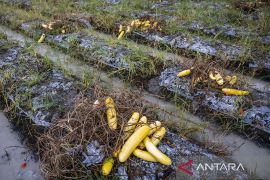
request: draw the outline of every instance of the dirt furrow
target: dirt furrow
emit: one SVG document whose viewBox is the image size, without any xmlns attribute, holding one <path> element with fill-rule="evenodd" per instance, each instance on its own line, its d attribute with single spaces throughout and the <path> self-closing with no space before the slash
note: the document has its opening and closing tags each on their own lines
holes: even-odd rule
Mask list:
<svg viewBox="0 0 270 180">
<path fill-rule="evenodd" d="M 132 49 L 126 48 L 120 45 L 114 46 L 110 45 L 106 40 L 106 38 L 102 39 L 99 35 L 76 33 L 72 33 L 68 34 L 63 34 L 47 35 L 46 40 L 49 43 L 70 52 L 72 56 L 72 50 L 76 50 L 76 55 L 93 65 L 100 62 L 111 67 L 124 71 L 132 77 L 138 76 L 142 78 L 147 78 L 153 76 L 157 76 L 164 68 L 174 66 L 178 63 L 174 59 L 168 62 L 168 60 L 165 62 L 157 58 L 154 60 L 155 64 L 152 64 L 149 52 L 137 57 L 136 53 L 134 53 Z M 252 98 L 241 98 L 241 100 L 237 97 L 224 96 L 215 90 L 210 90 L 211 95 L 207 94 L 205 90 L 204 90 L 197 94 L 192 93 L 191 85 L 191 81 L 186 81 L 186 85 L 178 86 L 178 89 L 185 89 L 185 93 L 179 94 L 183 97 L 189 100 L 193 100 L 195 96 L 198 102 L 204 102 L 202 105 L 216 112 L 225 114 L 234 119 L 240 119 L 240 121 L 260 129 L 267 132 L 269 127 L 268 116 L 268 97 L 269 84 L 265 83 L 265 88 L 261 89 L 256 89 L 261 85 L 254 86 L 254 83 L 249 84 L 242 80 L 242 84 L 240 88 L 252 91 Z M 38 28 L 42 22 L 42 21 L 37 20 L 32 22 L 24 23 L 19 27 L 32 37 L 38 37 L 38 35 L 42 33 L 42 29 Z M 161 74 L 161 82 L 155 82 L 154 87 L 164 86 L 173 92 L 179 92 L 176 87 L 170 88 L 169 87 L 176 83 L 168 80 L 165 84 Z M 175 72 L 170 74 L 170 79 L 175 78 L 181 83 L 181 81 L 176 78 L 177 70 L 179 71 L 185 67 L 190 68 L 192 64 L 183 63 L 183 65 L 174 69 Z M 144 62 L 142 62 L 138 59 L 143 57 L 150 59 Z M 239 114 L 239 109 L 243 109 L 246 114 Z M 262 100 L 253 101 L 253 100 L 259 97 Z M 213 64 L 212 70 L 215 69 Z"/>
<path fill-rule="evenodd" d="M 236 69 L 240 71 L 244 71 L 251 75 L 254 71 L 261 76 L 267 79 L 269 72 L 269 54 L 267 50 L 262 52 L 256 48 L 256 45 L 251 47 L 238 45 L 236 44 L 223 42 L 222 40 L 210 39 L 205 39 L 198 35 L 190 35 L 184 32 L 171 34 L 167 34 L 163 32 L 155 31 L 157 30 L 141 31 L 135 30 L 130 33 L 127 33 L 129 37 L 137 42 L 143 42 L 147 41 L 148 46 L 151 44 L 158 48 L 161 47 L 168 48 L 183 55 L 184 54 L 190 57 L 198 56 L 198 54 L 205 55 L 204 57 L 212 57 L 221 61 L 219 62 L 230 69 Z M 58 20 L 62 21 L 66 20 L 86 22 L 88 27 L 94 27 L 95 29 L 103 31 L 107 33 L 118 33 L 118 25 L 120 24 L 127 25 L 128 22 L 125 18 L 123 21 L 109 22 L 114 25 L 108 29 L 104 27 L 106 27 L 106 22 L 100 21 L 99 17 L 92 16 L 86 13 L 79 14 L 60 14 L 55 16 Z M 136 17 L 142 20 L 152 19 L 151 14 L 149 15 L 143 13 L 142 15 L 137 15 L 131 14 L 131 17 L 136 18 Z M 161 27 L 165 29 L 164 31 L 166 32 L 166 27 Z M 88 21 L 90 18 L 90 22 Z"/>
<path fill-rule="evenodd" d="M 75 102 L 75 98 L 79 92 L 83 90 L 81 81 L 59 70 L 54 68 L 52 64 L 50 64 L 48 59 L 44 59 L 33 54 L 23 47 L 20 47 L 1 38 L 1 44 L 6 45 L 1 47 L 1 84 L 3 92 L 3 96 L 8 100 L 6 102 L 11 101 L 11 105 L 15 105 L 15 111 L 19 117 L 26 116 L 26 118 L 24 123 L 30 124 L 30 122 L 26 120 L 29 119 L 35 123 L 34 126 L 48 126 L 53 123 L 66 116 L 67 111 L 72 108 Z M 163 178 L 169 176 L 173 177 L 177 176 L 176 172 L 179 160 L 187 160 L 192 157 L 194 162 L 199 162 L 200 158 L 202 158 L 207 162 L 226 162 L 226 161 L 218 157 L 195 145 L 173 133 L 169 132 L 168 131 L 167 140 L 176 145 L 173 147 L 165 142 L 160 144 L 160 149 L 171 157 L 173 161 L 173 165 L 169 167 L 165 167 L 156 163 L 145 162 L 135 158 L 127 164 L 127 167 L 134 169 L 140 173 L 134 176 L 141 176 L 147 178 Z M 126 168 L 119 163 L 115 169 L 115 175 L 119 174 L 119 170 L 124 176 L 130 176 L 132 172 L 124 170 L 124 173 L 120 170 Z M 238 171 L 236 172 L 232 172 L 231 177 L 239 176 L 245 178 L 250 176 L 244 172 Z M 91 158 L 91 153 L 93 149 L 89 151 L 84 146 L 82 152 L 86 153 L 84 162 L 88 162 L 87 153 Z M 91 88 L 89 88 L 85 93 L 85 95 L 94 99 Z M 224 176 L 224 174 L 216 172 L 211 175 L 214 176 Z M 199 177 L 201 172 L 194 170 L 195 177 Z M 99 156 L 102 161 L 104 154 L 100 153 Z M 82 144 L 90 147 L 92 142 L 88 144 Z M 101 160 L 94 163 L 97 164 L 101 164 Z M 182 153 L 185 157 L 181 157 Z"/>
<path fill-rule="evenodd" d="M 55 63 L 62 64 L 65 64 L 65 67 L 69 67 L 68 69 L 73 71 L 75 75 L 76 74 L 79 74 L 77 75 L 81 76 L 83 75 L 82 71 L 89 68 L 89 67 L 82 64 L 77 61 L 71 61 L 67 58 L 65 57 L 67 56 L 60 53 L 58 53 L 54 54 L 54 51 L 51 49 L 47 49 L 49 48 L 45 45 L 38 45 L 34 50 L 45 57 L 49 57 L 49 59 L 53 59 Z M 116 79 L 118 78 L 113 78 L 112 82 L 113 86 L 113 87 L 117 87 L 121 86 L 124 87 L 124 84 L 119 80 Z M 25 38 L 21 36 L 17 35 L 16 36 L 14 32 L 12 37 L 25 43 Z M 221 135 L 224 142 L 227 138 L 228 141 L 232 136 L 236 136 L 231 134 L 232 135 L 223 135 L 225 136 Z M 102 79 L 108 81 L 106 82 L 111 82 L 111 80 L 107 79 L 106 78 L 106 73 L 102 72 L 104 73 L 99 73 L 103 76 Z M 247 146 L 243 146 L 243 147 L 242 151 L 245 152 L 247 147 L 253 146 L 252 143 L 247 143 Z M 237 156 L 231 156 L 234 158 L 239 160 L 243 160 L 239 155 Z M 206 132 L 208 132 L 207 135 L 211 136 L 211 135 L 216 133 L 211 133 L 212 131 L 208 129 Z M 253 166 L 248 163 L 247 163 L 252 170 L 253 168 Z M 148 101 L 150 99 L 147 95 L 147 92 L 144 96 L 144 97 L 148 97 Z M 265 150 L 263 148 L 262 150 L 258 150 L 261 152 L 265 152 Z M 212 136 L 211 138 L 216 139 L 216 136 Z M 165 105 L 165 108 L 170 106 Z M 62 62 L 60 63 L 59 63 L 59 59 Z M 235 145 L 234 143 L 230 145 Z M 231 143 L 229 140 L 229 144 Z M 8 37 L 11 38 L 11 37 L 12 36 Z M 69 63 L 72 62 L 71 64 Z M 164 118 L 164 113 L 163 116 Z M 191 117 L 186 117 L 189 118 Z"/>
</svg>

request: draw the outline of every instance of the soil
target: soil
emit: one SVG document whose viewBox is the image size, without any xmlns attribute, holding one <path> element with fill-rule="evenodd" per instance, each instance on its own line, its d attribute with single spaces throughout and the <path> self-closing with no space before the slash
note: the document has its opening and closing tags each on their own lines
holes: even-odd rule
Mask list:
<svg viewBox="0 0 270 180">
<path fill-rule="evenodd" d="M 82 96 L 90 101 L 88 112 L 92 111 L 92 101 L 109 95 L 114 97 L 118 105 L 123 104 L 123 109 L 118 109 L 125 117 L 124 108 L 134 106 L 126 100 L 139 101 L 139 107 L 155 114 L 149 118 L 162 121 L 168 132 L 158 148 L 172 159 L 173 164 L 168 166 L 147 162 L 132 156 L 125 164 L 116 162 L 110 178 L 117 176 L 121 179 L 161 179 L 217 178 L 221 177 L 247 179 L 269 177 L 269 169 L 270 125 L 270 89 L 269 80 L 270 64 L 268 19 L 265 9 L 269 5 L 262 1 L 254 3 L 238 1 L 234 3 L 227 1 L 222 2 L 200 1 L 183 2 L 171 1 L 149 1 L 143 5 L 133 1 L 126 4 L 120 0 L 115 1 L 91 2 L 91 7 L 97 6 L 99 13 L 84 8 L 88 2 L 76 1 L 70 2 L 69 7 L 73 13 L 63 12 L 58 2 L 40 2 L 25 0 L 3 1 L 0 14 L 0 85 L 1 100 L 14 127 L 23 134 L 25 142 L 21 144 L 15 140 L 15 133 L 8 124 L 4 124 L 6 134 L 0 139 L 4 145 L 11 142 L 24 148 L 12 147 L 10 152 L 5 149 L 2 156 L 4 170 L 10 168 L 14 171 L 0 173 L 4 178 L 41 179 L 37 162 L 30 158 L 35 155 L 26 148 L 37 150 L 42 161 L 42 171 L 45 179 L 83 176 L 87 178 L 100 176 L 99 170 L 103 159 L 108 157 L 114 147 L 104 144 L 105 140 L 98 136 L 94 138 L 73 139 L 79 134 L 85 135 L 85 128 L 63 126 L 63 122 L 74 123 L 85 122 L 87 117 L 71 115 L 78 110 L 75 103 Z M 244 163 L 244 171 L 201 171 L 191 167 L 194 176 L 189 176 L 178 169 L 179 164 L 192 160 L 195 165 L 202 163 Z M 121 39 L 117 39 L 119 25 L 127 26 L 135 19 L 157 23 L 157 28 L 134 28 Z M 222 77 L 237 75 L 237 83 L 231 84 L 227 79 L 222 86 L 209 78 L 210 72 L 220 73 Z M 231 88 L 249 91 L 249 96 L 230 96 L 222 92 L 222 88 Z M 185 17 L 178 13 L 193 6 L 198 17 Z M 201 19 L 201 7 L 213 14 L 213 18 L 208 21 Z M 184 77 L 177 77 L 177 73 L 190 68 L 191 74 Z M 45 144 L 38 151 L 36 140 L 42 136 Z M 73 129 L 71 139 L 65 139 L 67 129 Z M 71 144 L 75 153 L 66 152 L 66 144 Z M 44 32 L 45 38 L 43 43 L 35 43 Z M 102 97 L 95 95 L 100 87 L 104 93 Z M 59 160 L 57 172 L 53 171 L 55 160 Z M 216 15 L 222 16 L 218 23 L 213 23 Z M 128 14 L 122 10 L 118 11 L 119 5 L 124 9 L 128 9 Z M 65 154 L 64 160 L 58 159 L 59 154 Z M 44 27 L 52 22 L 52 30 Z M 47 9 L 52 3 L 55 8 Z M 54 158 L 46 158 L 45 153 Z M 56 129 L 58 133 L 50 133 Z M 252 26 L 258 22 L 258 27 Z M 127 92 L 129 98 L 122 92 Z M 15 11 L 9 12 L 10 7 Z M 56 147 L 57 151 L 51 151 Z M 22 159 L 27 162 L 21 163 Z"/>
</svg>

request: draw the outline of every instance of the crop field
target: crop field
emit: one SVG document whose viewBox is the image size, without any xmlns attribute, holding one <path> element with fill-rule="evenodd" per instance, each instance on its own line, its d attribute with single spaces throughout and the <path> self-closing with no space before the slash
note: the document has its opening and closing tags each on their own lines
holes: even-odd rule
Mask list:
<svg viewBox="0 0 270 180">
<path fill-rule="evenodd" d="M 0 0 L 0 108 L 12 125 L 13 132 L 19 135 L 25 146 L 38 160 L 39 168 L 38 177 L 30 167 L 20 166 L 17 178 L 28 179 L 259 179 L 268 179 L 270 174 L 270 101 L 270 3 L 266 0 L 227 0 L 223 1 L 211 0 L 153 0 L 149 1 L 135 0 L 10 0 Z M 0 178 L 13 179 L 4 173 L 0 171 Z M 0 152 L 8 157 L 9 152 L 4 148 Z M 5 168 L 11 165 L 5 160 Z"/>
</svg>

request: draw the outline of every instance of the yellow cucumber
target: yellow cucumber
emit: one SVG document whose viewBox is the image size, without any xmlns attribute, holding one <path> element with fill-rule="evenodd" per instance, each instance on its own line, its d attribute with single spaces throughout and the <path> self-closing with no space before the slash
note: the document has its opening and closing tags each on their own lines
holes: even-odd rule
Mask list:
<svg viewBox="0 0 270 180">
<path fill-rule="evenodd" d="M 138 112 L 134 112 L 131 117 L 130 119 L 127 123 L 124 128 L 124 134 L 125 132 L 124 136 L 124 139 L 127 139 L 134 131 L 137 123 L 139 119 L 140 115 Z"/>
<path fill-rule="evenodd" d="M 150 128 L 146 125 L 145 125 L 141 127 L 130 136 L 125 143 L 122 148 L 120 152 L 118 157 L 120 162 L 125 162 L 131 154 L 136 148 L 139 145 L 140 141 L 141 143 L 146 136 L 147 138 L 148 132 L 149 134 Z"/>
<path fill-rule="evenodd" d="M 157 27 L 158 23 L 159 22 L 154 22 L 152 27 L 154 28 Z"/>
<path fill-rule="evenodd" d="M 115 108 L 115 105 L 113 99 L 111 97 L 107 97 L 105 100 L 105 104 L 106 108 Z"/>
<path fill-rule="evenodd" d="M 119 33 L 123 31 L 124 31 L 124 26 L 120 24 L 119 29 Z"/>
<path fill-rule="evenodd" d="M 133 155 L 135 155 L 137 157 L 142 159 L 146 161 L 153 162 L 157 162 L 157 161 L 149 152 L 138 149 L 135 149 L 133 153 Z"/>
<path fill-rule="evenodd" d="M 108 124 L 111 130 L 112 129 L 117 129 L 117 121 L 116 112 L 115 108 L 110 108 L 106 110 L 107 114 L 107 118 Z"/>
<path fill-rule="evenodd" d="M 225 80 L 229 82 L 230 80 L 231 82 L 232 77 L 231 76 L 227 76 L 226 75 Z"/>
<path fill-rule="evenodd" d="M 191 72 L 191 70 L 189 69 L 185 70 L 184 70 L 178 73 L 177 76 L 179 77 L 183 77 L 189 75 Z"/>
<path fill-rule="evenodd" d="M 105 105 L 107 109 L 106 114 L 107 112 L 107 118 L 108 124 L 111 130 L 112 129 L 117 129 L 117 117 L 116 113 L 115 106 L 113 99 L 111 97 L 107 97 L 105 100 Z"/>
<path fill-rule="evenodd" d="M 38 42 L 39 43 L 40 43 L 44 42 L 45 36 L 44 32 L 39 39 Z"/>
<path fill-rule="evenodd" d="M 237 81 L 237 76 L 232 76 L 231 80 L 229 82 L 230 85 L 232 85 L 236 83 Z"/>
<path fill-rule="evenodd" d="M 113 157 L 115 157 L 116 158 L 119 154 L 121 150 L 121 147 L 120 147 L 115 151 L 113 153 Z"/>
<path fill-rule="evenodd" d="M 131 26 L 127 26 L 126 33 L 130 33 L 132 30 Z"/>
<path fill-rule="evenodd" d="M 133 20 L 130 25 L 131 25 L 132 28 L 135 24 L 135 21 Z"/>
<path fill-rule="evenodd" d="M 223 85 L 224 83 L 224 81 L 221 75 L 217 72 L 216 71 L 215 79 L 216 77 L 216 81 L 218 85 Z"/>
<path fill-rule="evenodd" d="M 136 127 L 135 130 L 135 131 L 140 127 L 147 124 L 147 117 L 146 116 L 142 116 L 138 122 Z"/>
<path fill-rule="evenodd" d="M 42 24 L 41 26 L 45 29 L 49 28 L 48 27 L 48 25 L 43 23 Z"/>
<path fill-rule="evenodd" d="M 163 127 L 162 127 L 154 133 L 151 138 L 151 141 L 156 147 L 158 144 L 165 135 L 166 131 L 167 130 Z"/>
<path fill-rule="evenodd" d="M 154 133 L 151 138 L 151 142 L 155 145 L 157 145 L 161 140 L 164 136 L 166 132 L 165 128 L 164 127 L 160 128 L 161 124 L 160 122 L 160 126 L 152 133 Z M 145 147 L 144 143 L 143 142 L 139 144 L 139 148 L 142 149 L 146 148 Z M 150 130 L 149 134 L 150 134 L 150 133 L 152 129 Z M 151 129 L 151 124 L 150 123 L 150 127 Z M 151 135 L 147 135 L 149 136 Z"/>
<path fill-rule="evenodd" d="M 102 169 L 102 174 L 105 176 L 109 175 L 113 167 L 114 163 L 114 162 L 113 158 L 109 158 L 107 159 L 103 162 Z"/>
<path fill-rule="evenodd" d="M 121 31 L 118 37 L 118 41 L 119 40 L 124 36 L 125 32 L 126 31 Z"/>
<path fill-rule="evenodd" d="M 212 80 L 216 80 L 216 78 L 213 74 L 213 72 L 210 72 L 209 74 L 209 78 Z"/>
<path fill-rule="evenodd" d="M 241 96 L 245 95 L 249 95 L 249 91 L 237 90 L 237 89 L 223 88 L 222 91 L 224 93 L 227 95 L 237 95 Z"/>
<path fill-rule="evenodd" d="M 137 28 L 143 23 L 138 19 L 137 18 L 134 22 L 135 29 L 136 28 Z M 131 25 L 132 25 L 132 24 L 131 23 Z"/>
<path fill-rule="evenodd" d="M 148 135 L 149 136 L 150 136 L 155 132 L 161 127 L 161 122 L 159 121 L 155 121 L 155 123 L 151 123 L 149 126 L 151 129 Z"/>
<path fill-rule="evenodd" d="M 164 165 L 171 165 L 172 163 L 171 159 L 166 155 L 159 150 L 151 141 L 148 136 L 144 139 L 144 143 L 146 148 L 148 152 L 152 154 L 157 161 Z"/>
</svg>

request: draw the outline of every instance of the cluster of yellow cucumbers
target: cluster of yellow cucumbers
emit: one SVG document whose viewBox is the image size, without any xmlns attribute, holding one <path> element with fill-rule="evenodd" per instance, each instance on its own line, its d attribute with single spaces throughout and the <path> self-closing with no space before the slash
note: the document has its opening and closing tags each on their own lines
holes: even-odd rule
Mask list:
<svg viewBox="0 0 270 180">
<path fill-rule="evenodd" d="M 240 90 L 236 89 L 226 88 L 222 88 L 222 92 L 227 95 L 237 95 L 241 96 L 245 95 L 249 95 L 249 91 Z M 217 71 L 213 71 L 215 72 L 210 71 L 209 73 L 209 77 L 212 81 L 216 81 L 217 84 L 221 86 L 224 84 L 224 80 L 220 73 Z M 184 77 L 190 75 L 193 69 L 194 68 L 190 68 L 182 71 L 178 73 L 177 74 L 178 77 Z M 237 76 L 226 76 L 225 78 L 225 82 L 226 81 L 231 85 L 235 84 L 237 81 Z M 201 81 L 201 78 L 198 78 L 196 81 L 196 82 Z"/>
<path fill-rule="evenodd" d="M 150 124 L 147 123 L 147 117 L 145 116 L 140 117 L 140 115 L 138 112 L 134 112 L 129 120 L 124 127 L 124 134 L 123 139 L 124 137 L 125 142 L 122 147 L 120 147 L 114 152 L 112 156 L 104 161 L 102 167 L 102 174 L 105 176 L 109 175 L 113 167 L 114 162 L 114 158 L 118 158 L 119 162 L 125 162 L 132 154 L 137 157 L 150 162 L 158 162 L 164 165 L 171 165 L 172 163 L 171 159 L 166 155 L 160 151 L 157 147 L 158 144 L 164 136 L 166 132 L 165 128 L 161 126 L 161 121 L 156 121 Z M 108 126 L 112 129 L 117 129 L 117 116 L 115 107 L 115 103 L 111 97 L 107 97 L 105 100 L 106 112 L 107 116 Z"/>
<path fill-rule="evenodd" d="M 119 32 L 118 39 L 122 39 L 122 38 L 125 34 L 130 33 L 133 31 L 131 30 L 138 29 L 142 31 L 145 31 L 151 29 L 156 29 L 160 31 L 161 31 L 161 28 L 158 23 L 159 22 L 147 20 L 141 20 L 137 19 L 132 21 L 131 22 L 129 25 L 125 26 L 121 24 L 120 24 L 119 28 Z"/>
</svg>

